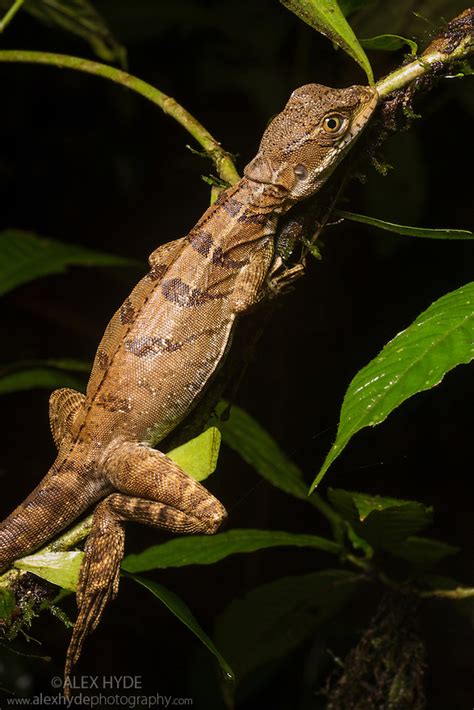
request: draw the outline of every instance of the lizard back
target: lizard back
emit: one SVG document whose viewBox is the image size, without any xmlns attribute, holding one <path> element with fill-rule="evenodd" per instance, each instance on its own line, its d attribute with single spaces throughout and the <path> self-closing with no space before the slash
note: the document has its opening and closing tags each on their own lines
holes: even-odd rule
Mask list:
<svg viewBox="0 0 474 710">
<path fill-rule="evenodd" d="M 226 191 L 214 205 L 208 209 L 186 238 L 172 243 L 163 251 L 159 249 L 150 256 L 150 269 L 111 319 L 98 348 L 87 390 L 87 397 L 83 414 L 76 423 L 76 435 L 103 446 L 113 437 L 121 436 L 154 444 L 164 437 L 188 412 L 199 396 L 222 359 L 230 338 L 238 309 L 232 297 L 237 281 L 253 261 L 256 252 L 265 248 L 270 259 L 272 251 L 271 236 L 275 227 L 275 216 L 267 210 L 249 203 L 250 181 L 243 179 L 238 185 Z"/>
</svg>

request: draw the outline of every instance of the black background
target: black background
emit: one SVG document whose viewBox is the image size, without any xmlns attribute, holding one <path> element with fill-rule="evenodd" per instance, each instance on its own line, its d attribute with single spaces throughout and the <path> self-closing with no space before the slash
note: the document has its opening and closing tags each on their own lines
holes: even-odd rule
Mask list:
<svg viewBox="0 0 474 710">
<path fill-rule="evenodd" d="M 185 148 L 191 140 L 177 124 L 139 96 L 87 75 L 44 67 L 0 64 L 2 95 L 0 161 L 1 224 L 143 260 L 160 243 L 185 235 L 209 203 L 209 188 L 199 177 L 212 171 L 210 164 Z M 323 262 L 311 261 L 307 275 L 274 311 L 235 400 L 261 422 L 302 469 L 310 483 L 334 438 L 343 394 L 353 375 L 392 337 L 438 297 L 472 279 L 472 244 L 409 239 L 346 223 L 326 230 Z M 311 80 L 337 87 L 366 81 L 357 65 L 272 0 L 225 5 L 218 2 L 96 3 L 129 51 L 129 70 L 182 102 L 237 158 L 240 171 L 255 152 L 262 129 L 295 87 Z M 472 370 L 459 366 L 434 390 L 415 396 L 378 428 L 360 433 L 329 472 L 321 491 L 328 485 L 416 500 L 435 506 L 434 536 L 464 549 L 439 570 L 472 585 L 471 557 L 473 532 L 471 492 Z M 385 156 L 395 168 L 383 179 L 367 163 L 365 184 L 352 184 L 347 208 L 402 223 L 472 229 L 472 140 L 472 79 L 444 81 L 416 106 L 422 115 L 409 132 L 397 134 L 385 147 Z M 203 699 L 216 668 L 192 635 L 143 589 L 124 579 L 118 600 L 109 607 L 98 630 L 87 642 L 78 670 L 83 674 L 141 675 L 145 692 L 194 698 L 194 707 L 218 707 L 217 700 Z M 138 269 L 70 269 L 66 274 L 32 282 L 7 295 L 2 302 L 0 360 L 6 363 L 25 358 L 71 357 L 91 360 L 108 318 L 139 278 Z M 231 558 L 213 566 L 167 570 L 151 575 L 183 597 L 207 631 L 212 632 L 213 620 L 232 598 L 280 576 L 333 566 L 335 561 L 321 554 L 280 549 Z M 6 515 L 45 473 L 55 456 L 46 414 L 49 392 L 39 390 L 2 396 L 1 514 Z M 326 522 L 309 506 L 274 489 L 230 451 L 223 448 L 218 473 L 207 483 L 230 510 L 230 526 L 328 534 Z M 449 603 L 433 602 L 425 607 L 421 619 L 428 650 L 427 688 L 430 708 L 467 708 L 472 706 L 472 618 L 456 614 Z M 18 639 L 15 649 L 52 657 L 51 663 L 0 651 L 1 686 L 23 688 L 27 695 L 49 690 L 51 676 L 60 675 L 69 634 L 59 621 L 43 614 L 30 631 L 42 645 Z M 315 707 L 304 681 L 312 646 L 308 644 L 284 664 L 277 679 L 238 707 Z M 85 43 L 20 14 L 2 38 L 3 47 L 38 49 L 93 57 Z M 396 21 L 381 6 L 377 17 L 384 31 L 405 31 L 428 39 L 441 15 L 455 14 L 454 2 L 429 9 L 423 8 L 435 25 L 407 13 Z M 343 656 L 375 610 L 378 594 L 367 593 L 356 602 L 343 639 L 331 650 Z M 158 532 L 129 526 L 127 550 L 137 550 L 166 538 Z M 371 54 L 377 78 L 396 66 L 402 55 Z M 72 597 L 63 603 L 71 616 L 76 612 Z"/>
</svg>

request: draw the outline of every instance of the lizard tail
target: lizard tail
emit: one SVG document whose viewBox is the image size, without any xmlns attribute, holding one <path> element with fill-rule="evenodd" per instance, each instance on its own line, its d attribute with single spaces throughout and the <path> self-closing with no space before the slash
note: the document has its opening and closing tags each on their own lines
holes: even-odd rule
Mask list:
<svg viewBox="0 0 474 710">
<path fill-rule="evenodd" d="M 61 462 L 56 461 L 48 473 L 31 493 L 0 525 L 0 570 L 6 568 L 15 560 L 35 550 L 48 541 L 70 524 L 84 511 L 109 491 L 103 488 L 108 485 L 100 476 L 92 476 L 89 471 L 63 458 Z"/>
</svg>

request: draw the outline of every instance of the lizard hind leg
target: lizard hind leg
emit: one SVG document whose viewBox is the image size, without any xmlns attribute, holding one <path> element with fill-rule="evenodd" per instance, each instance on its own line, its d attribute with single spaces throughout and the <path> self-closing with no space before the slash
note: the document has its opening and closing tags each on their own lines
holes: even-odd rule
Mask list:
<svg viewBox="0 0 474 710">
<path fill-rule="evenodd" d="M 146 445 L 133 442 L 118 442 L 111 444 L 105 453 L 102 465 L 104 472 L 113 486 L 122 493 L 147 500 L 161 502 L 188 515 L 188 527 L 194 519 L 194 528 L 186 532 L 198 532 L 202 534 L 214 534 L 228 517 L 223 506 L 204 486 L 196 481 L 187 474 L 165 454 Z M 181 532 L 160 522 L 159 526 L 177 532 Z M 150 525 L 156 525 L 151 520 Z"/>
<path fill-rule="evenodd" d="M 73 665 L 78 661 L 86 636 L 95 629 L 108 602 L 116 596 L 119 584 L 120 565 L 123 557 L 125 533 L 125 520 L 149 525 L 179 534 L 214 534 L 226 518 L 226 512 L 221 503 L 200 484 L 190 477 L 161 452 L 133 442 L 124 442 L 111 445 L 102 462 L 103 469 L 118 492 L 112 493 L 99 504 L 94 513 L 91 531 L 86 542 L 77 595 L 79 611 L 66 657 L 65 677 L 67 682 Z"/>
</svg>

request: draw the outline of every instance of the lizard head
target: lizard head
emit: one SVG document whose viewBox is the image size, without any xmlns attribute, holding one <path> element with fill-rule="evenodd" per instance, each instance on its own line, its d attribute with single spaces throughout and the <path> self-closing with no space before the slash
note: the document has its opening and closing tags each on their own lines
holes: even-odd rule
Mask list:
<svg viewBox="0 0 474 710">
<path fill-rule="evenodd" d="M 378 97 L 376 89 L 362 86 L 353 86 L 343 89 L 334 89 L 316 84 L 308 84 L 295 90 L 282 112 L 273 119 L 263 135 L 257 155 L 245 168 L 244 175 L 255 182 L 271 185 L 282 201 L 290 203 L 308 196 L 317 191 L 349 149 L 369 120 L 377 105 Z"/>
</svg>

